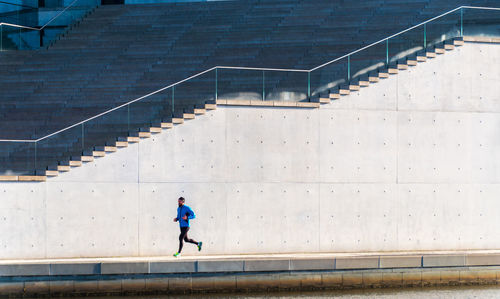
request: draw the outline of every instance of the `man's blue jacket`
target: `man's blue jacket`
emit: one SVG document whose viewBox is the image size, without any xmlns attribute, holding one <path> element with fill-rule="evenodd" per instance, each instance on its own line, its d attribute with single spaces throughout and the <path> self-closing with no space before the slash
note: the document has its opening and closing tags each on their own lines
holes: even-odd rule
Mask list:
<svg viewBox="0 0 500 299">
<path fill-rule="evenodd" d="M 178 207 L 177 212 L 177 217 L 180 227 L 188 227 L 190 226 L 189 221 L 190 219 L 194 219 L 196 217 L 194 212 L 193 211 L 190 207 L 186 205 L 182 205 L 181 207 Z M 185 220 L 181 218 L 185 216 L 188 216 L 188 218 L 189 219 Z"/>
</svg>

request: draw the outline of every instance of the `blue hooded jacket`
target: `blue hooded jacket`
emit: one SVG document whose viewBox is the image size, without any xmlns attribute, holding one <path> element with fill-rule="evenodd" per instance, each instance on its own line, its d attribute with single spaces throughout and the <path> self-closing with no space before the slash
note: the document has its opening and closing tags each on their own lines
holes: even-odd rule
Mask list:
<svg viewBox="0 0 500 299">
<path fill-rule="evenodd" d="M 196 217 L 194 212 L 193 211 L 189 206 L 185 205 L 182 206 L 177 208 L 177 217 L 180 227 L 188 227 L 190 226 L 189 221 L 190 219 L 194 219 Z M 185 220 L 181 218 L 187 215 L 189 219 Z"/>
</svg>

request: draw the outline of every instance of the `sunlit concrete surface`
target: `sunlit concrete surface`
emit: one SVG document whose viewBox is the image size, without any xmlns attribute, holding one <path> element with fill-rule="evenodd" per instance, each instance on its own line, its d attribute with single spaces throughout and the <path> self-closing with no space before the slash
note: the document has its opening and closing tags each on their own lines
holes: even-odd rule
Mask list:
<svg viewBox="0 0 500 299">
<path fill-rule="evenodd" d="M 0 260 L 21 259 L 167 256 L 177 251 L 178 225 L 172 222 L 179 196 L 184 196 L 197 215 L 190 232 L 191 237 L 204 241 L 203 255 L 346 252 L 500 249 L 500 223 L 496 214 L 500 207 L 500 140 L 500 67 L 499 44 L 466 42 L 466 45 L 417 65 L 317 109 L 234 107 L 221 107 L 157 135 L 42 183 L 0 183 Z M 183 253 L 187 256 L 197 254 L 195 247 L 187 244 Z"/>
</svg>

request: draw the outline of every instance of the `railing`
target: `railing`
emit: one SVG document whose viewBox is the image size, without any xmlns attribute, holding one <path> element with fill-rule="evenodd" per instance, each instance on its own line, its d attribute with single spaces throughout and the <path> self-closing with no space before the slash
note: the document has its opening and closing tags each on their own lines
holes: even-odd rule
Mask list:
<svg viewBox="0 0 500 299">
<path fill-rule="evenodd" d="M 0 173 L 9 174 L 28 174 L 35 170 L 43 170 L 54 167 L 59 163 L 65 165 L 71 158 L 78 159 L 83 153 L 92 151 L 94 147 L 114 144 L 118 136 L 130 136 L 137 135 L 139 131 L 164 122 L 171 122 L 173 118 L 182 118 L 184 113 L 192 113 L 195 108 L 204 108 L 205 103 L 214 103 L 218 100 L 243 99 L 266 101 L 313 101 L 323 93 L 327 93 L 340 88 L 344 85 L 363 79 L 371 74 L 387 68 L 401 60 L 405 60 L 424 50 L 434 47 L 458 37 L 484 35 L 500 35 L 500 8 L 490 8 L 462 6 L 321 65 L 310 70 L 249 68 L 217 66 L 143 96 L 48 135 L 34 140 L 0 140 Z"/>
<path fill-rule="evenodd" d="M 54 11 L 55 15 L 51 16 L 43 25 L 38 26 L 39 11 L 35 8 L 25 12 L 16 11 L 15 18 L 7 18 L 8 22 L 0 22 L 0 51 L 13 50 L 33 50 L 45 46 L 57 36 L 64 31 L 66 27 L 84 15 L 91 9 L 97 6 L 97 0 L 73 0 L 69 5 L 59 11 Z M 32 15 L 34 12 L 37 16 L 34 25 L 32 21 L 27 20 L 23 21 L 23 16 Z M 28 16 L 24 19 L 30 19 Z M 48 10 L 43 13 L 48 13 Z"/>
</svg>

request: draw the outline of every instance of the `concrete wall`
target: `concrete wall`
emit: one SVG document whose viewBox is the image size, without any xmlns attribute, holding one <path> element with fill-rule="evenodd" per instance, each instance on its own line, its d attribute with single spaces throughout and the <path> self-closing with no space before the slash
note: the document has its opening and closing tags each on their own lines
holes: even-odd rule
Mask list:
<svg viewBox="0 0 500 299">
<path fill-rule="evenodd" d="M 252 253 L 399 251 L 408 250 L 500 249 L 500 223 L 496 214 L 500 207 L 500 56 L 499 44 L 468 44 L 318 109 L 223 107 L 134 145 L 42 183 L 0 183 L 0 259 L 13 258 L 170 255 L 177 250 L 178 225 L 171 221 L 175 214 L 177 197 L 183 196 L 198 215 L 192 226 L 191 237 L 205 242 L 203 254 Z M 184 254 L 197 254 L 195 247 L 187 243 Z"/>
</svg>

